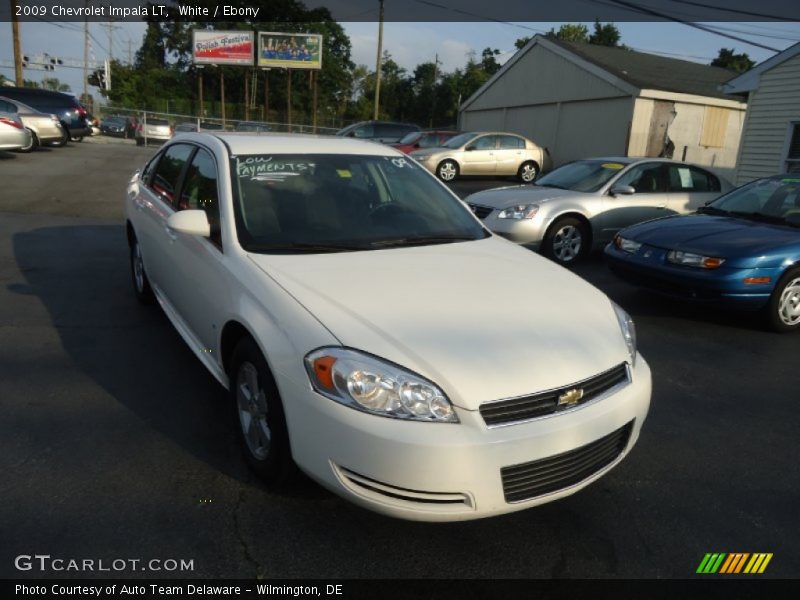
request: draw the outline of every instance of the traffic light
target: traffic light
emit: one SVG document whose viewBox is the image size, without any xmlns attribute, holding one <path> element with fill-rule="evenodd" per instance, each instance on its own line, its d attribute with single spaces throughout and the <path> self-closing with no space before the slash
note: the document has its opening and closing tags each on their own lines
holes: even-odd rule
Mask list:
<svg viewBox="0 0 800 600">
<path fill-rule="evenodd" d="M 98 69 L 89 74 L 88 83 L 103 90 L 107 89 L 106 88 L 106 77 L 104 69 Z"/>
</svg>

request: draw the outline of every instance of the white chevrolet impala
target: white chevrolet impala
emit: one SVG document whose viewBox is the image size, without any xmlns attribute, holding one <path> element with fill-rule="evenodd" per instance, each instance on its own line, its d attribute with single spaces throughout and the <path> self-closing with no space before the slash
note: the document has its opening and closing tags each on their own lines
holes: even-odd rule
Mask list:
<svg viewBox="0 0 800 600">
<path fill-rule="evenodd" d="M 332 491 L 366 508 L 401 518 L 434 521 L 474 519 L 524 509 L 572 494 L 607 473 L 631 451 L 647 414 L 652 390 L 649 366 L 637 352 L 635 328 L 629 316 L 595 288 L 563 268 L 489 232 L 458 198 L 424 169 L 389 147 L 356 140 L 307 136 L 203 133 L 174 137 L 131 180 L 126 194 L 127 232 L 135 294 L 143 303 L 155 299 L 199 359 L 227 390 L 247 462 L 269 483 L 280 484 L 296 466 Z"/>
</svg>

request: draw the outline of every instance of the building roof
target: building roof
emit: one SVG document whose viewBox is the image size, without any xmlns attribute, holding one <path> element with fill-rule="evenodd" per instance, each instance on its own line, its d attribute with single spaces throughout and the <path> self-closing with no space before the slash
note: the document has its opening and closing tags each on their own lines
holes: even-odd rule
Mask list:
<svg viewBox="0 0 800 600">
<path fill-rule="evenodd" d="M 720 88 L 729 94 L 746 94 L 758 88 L 761 74 L 771 69 L 800 54 L 800 43 L 797 43 L 757 65 L 751 69 L 723 84 Z"/>
<path fill-rule="evenodd" d="M 509 70 L 537 44 L 585 68 L 588 63 L 596 74 L 632 95 L 637 95 L 643 89 L 685 94 L 737 102 L 742 102 L 720 90 L 723 83 L 730 80 L 735 74 L 727 69 L 619 48 L 556 40 L 537 34 L 480 88 L 462 104 L 461 111 L 465 109 Z"/>
<path fill-rule="evenodd" d="M 560 46 L 640 89 L 652 89 L 671 92 L 731 99 L 718 88 L 735 74 L 731 70 L 718 67 L 619 48 L 557 40 L 551 40 Z"/>
</svg>

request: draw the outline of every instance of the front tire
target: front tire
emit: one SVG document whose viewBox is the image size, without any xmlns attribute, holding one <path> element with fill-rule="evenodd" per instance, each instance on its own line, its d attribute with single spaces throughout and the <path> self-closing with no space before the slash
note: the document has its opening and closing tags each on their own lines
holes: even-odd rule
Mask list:
<svg viewBox="0 0 800 600">
<path fill-rule="evenodd" d="M 584 257 L 587 251 L 589 242 L 589 233 L 585 224 L 576 218 L 572 217 L 564 217 L 559 219 L 551 226 L 546 235 L 543 244 L 543 249 L 546 256 L 563 266 L 574 264 Z"/>
<path fill-rule="evenodd" d="M 518 179 L 524 183 L 533 183 L 539 174 L 539 169 L 537 164 L 532 161 L 525 162 L 519 167 L 517 175 Z"/>
<path fill-rule="evenodd" d="M 137 299 L 142 305 L 149 305 L 153 303 L 155 298 L 146 273 L 138 240 L 134 238 L 130 248 L 130 263 L 132 280 L 134 292 Z"/>
<path fill-rule="evenodd" d="M 284 483 L 294 470 L 284 412 L 277 386 L 266 362 L 256 343 L 247 336 L 237 346 L 233 354 L 229 375 L 229 389 L 230 401 L 235 414 L 236 429 L 245 459 L 252 470 L 267 484 L 274 487 Z"/>
<path fill-rule="evenodd" d="M 786 333 L 800 330 L 800 268 L 795 267 L 786 272 L 777 283 L 768 303 L 766 316 L 769 327 L 776 332 Z"/>
<path fill-rule="evenodd" d="M 458 178 L 459 170 L 458 164 L 454 161 L 449 159 L 440 163 L 437 168 L 436 173 L 440 180 L 446 182 L 450 182 Z"/>
</svg>

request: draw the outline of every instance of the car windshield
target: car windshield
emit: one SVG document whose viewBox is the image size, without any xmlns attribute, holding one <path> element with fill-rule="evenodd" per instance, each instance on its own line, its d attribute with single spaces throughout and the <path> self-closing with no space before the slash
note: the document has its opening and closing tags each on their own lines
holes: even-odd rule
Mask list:
<svg viewBox="0 0 800 600">
<path fill-rule="evenodd" d="M 238 239 L 247 251 L 268 253 L 330 252 L 445 243 L 482 239 L 490 235 L 459 200 L 414 162 L 403 157 L 335 154 L 283 155 L 242 155 L 234 158 L 232 171 Z"/>
<path fill-rule="evenodd" d="M 413 144 L 421 138 L 423 134 L 421 131 L 412 131 L 404 136 L 404 137 L 400 139 L 399 144 Z"/>
<path fill-rule="evenodd" d="M 537 181 L 535 185 L 588 193 L 597 191 L 605 185 L 608 181 L 622 170 L 626 165 L 622 163 L 606 160 L 582 160 L 566 164 L 554 170 Z"/>
<path fill-rule="evenodd" d="M 468 143 L 471 140 L 479 134 L 472 132 L 463 133 L 452 138 L 442 145 L 444 147 L 450 149 L 457 149 Z"/>
<path fill-rule="evenodd" d="M 800 213 L 800 173 L 796 176 L 775 177 L 757 180 L 751 183 L 736 189 L 711 202 L 708 206 L 701 208 L 699 212 L 720 212 L 757 220 L 766 220 L 782 222 L 790 215 Z"/>
</svg>

